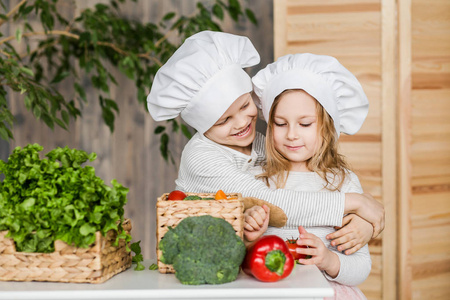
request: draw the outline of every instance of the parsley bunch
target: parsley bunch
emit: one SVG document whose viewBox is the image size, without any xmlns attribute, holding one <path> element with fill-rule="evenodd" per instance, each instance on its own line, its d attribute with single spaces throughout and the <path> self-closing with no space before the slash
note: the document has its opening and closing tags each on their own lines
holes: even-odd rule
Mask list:
<svg viewBox="0 0 450 300">
<path fill-rule="evenodd" d="M 7 237 L 11 237 L 15 242 L 17 251 L 26 252 L 54 252 L 54 241 L 58 239 L 77 247 L 88 248 L 95 240 L 95 232 L 100 231 L 104 236 L 112 228 L 119 233 L 116 242 L 120 239 L 131 240 L 131 236 L 123 231 L 122 224 L 128 189 L 124 187 L 115 180 L 111 181 L 112 187 L 105 185 L 104 181 L 95 175 L 95 169 L 90 166 L 80 166 L 88 160 L 92 161 L 96 159 L 96 153 L 88 154 L 84 151 L 67 148 L 57 148 L 46 154 L 46 158 L 40 159 L 39 153 L 44 148 L 37 144 L 29 145 L 23 148 L 17 147 L 9 157 L 7 162 L 0 161 L 0 174 L 4 173 L 4 178 L 0 185 L 0 231 L 9 230 Z"/>
</svg>

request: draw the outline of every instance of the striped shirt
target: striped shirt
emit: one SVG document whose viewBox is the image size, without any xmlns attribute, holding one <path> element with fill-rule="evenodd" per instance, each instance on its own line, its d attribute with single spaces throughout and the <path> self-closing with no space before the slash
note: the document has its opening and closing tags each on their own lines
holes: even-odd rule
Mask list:
<svg viewBox="0 0 450 300">
<path fill-rule="evenodd" d="M 341 226 L 344 213 L 345 193 L 307 192 L 284 189 L 273 190 L 269 188 L 261 181 L 256 179 L 252 170 L 259 167 L 265 158 L 265 145 L 264 136 L 257 132 L 252 148 L 251 155 L 246 155 L 230 148 L 216 143 L 198 133 L 194 135 L 184 148 L 181 159 L 178 177 L 175 182 L 177 189 L 187 192 L 202 193 L 215 193 L 220 189 L 227 193 L 240 193 L 244 196 L 254 197 L 265 200 L 279 207 L 284 211 L 291 222 L 305 226 Z"/>
<path fill-rule="evenodd" d="M 340 261 L 340 271 L 336 277 L 332 278 L 324 272 L 323 273 L 327 279 L 344 285 L 353 286 L 359 285 L 369 276 L 371 269 L 371 260 L 368 245 L 363 246 L 360 250 L 350 255 L 346 255 L 338 251 L 335 246 L 331 246 L 330 240 L 325 239 L 327 235 L 335 231 L 334 227 L 326 226 L 318 226 L 314 227 L 305 227 L 306 231 L 315 235 L 320 238 L 327 248 L 337 254 Z M 300 191 L 325 192 L 324 187 L 325 182 L 316 172 L 290 172 L 289 176 L 287 179 L 285 188 Z M 286 239 L 294 238 L 298 237 L 298 226 L 301 225 L 288 220 L 287 224 L 282 228 L 269 227 L 264 235 L 276 235 Z M 350 171 L 343 184 L 341 191 L 345 193 L 362 193 L 363 191 L 358 178 L 354 173 Z M 270 181 L 271 187 L 275 188 L 275 184 Z"/>
</svg>

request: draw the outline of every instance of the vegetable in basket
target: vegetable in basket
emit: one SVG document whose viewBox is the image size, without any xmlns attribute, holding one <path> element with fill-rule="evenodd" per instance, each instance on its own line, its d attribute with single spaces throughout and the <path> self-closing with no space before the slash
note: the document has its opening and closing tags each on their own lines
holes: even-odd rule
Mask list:
<svg viewBox="0 0 450 300">
<path fill-rule="evenodd" d="M 274 282 L 283 279 L 290 275 L 295 265 L 293 257 L 283 239 L 275 235 L 266 235 L 257 240 L 248 250 L 242 265 L 243 271 L 247 274 L 254 277 L 259 280 L 265 282 Z"/>
<path fill-rule="evenodd" d="M 46 154 L 46 158 L 40 159 L 39 153 L 44 148 L 37 144 L 29 145 L 23 148 L 16 147 L 6 162 L 0 160 L 0 174 L 4 174 L 4 179 L 0 183 L 0 231 L 8 230 L 7 237 L 11 237 L 15 242 L 17 252 L 41 252 L 48 253 L 54 251 L 54 240 L 61 240 L 70 245 L 83 248 L 89 247 L 96 239 L 95 232 L 100 231 L 104 236 L 111 229 L 118 231 L 117 239 L 125 239 L 127 243 L 132 237 L 122 229 L 124 210 L 127 198 L 128 189 L 124 187 L 115 180 L 112 181 L 112 187 L 105 185 L 104 181 L 95 175 L 95 169 L 90 166 L 80 166 L 88 160 L 93 161 L 96 157 L 95 153 L 88 154 L 81 150 L 66 148 L 56 148 Z"/>
<path fill-rule="evenodd" d="M 177 190 L 175 190 L 168 194 L 168 200 L 182 200 L 186 198 L 187 196 L 184 192 Z"/>
<path fill-rule="evenodd" d="M 163 237 L 159 244 L 159 248 L 162 252 L 161 261 L 166 264 L 172 264 L 175 271 L 175 276 L 184 284 L 194 285 L 205 284 L 220 284 L 233 281 L 237 278 L 241 264 L 244 258 L 246 250 L 243 242 L 241 238 L 237 236 L 232 226 L 226 220 L 206 215 L 204 216 L 194 216 L 185 218 L 174 228 L 169 227 L 169 231 Z"/>
<path fill-rule="evenodd" d="M 175 191 L 170 192 L 168 196 L 167 195 L 167 200 L 173 201 L 180 200 L 228 200 L 227 196 L 222 190 L 218 190 L 214 197 L 205 197 L 203 198 L 197 195 L 191 195 L 187 196 L 184 192 L 177 190 L 173 190 Z"/>
</svg>

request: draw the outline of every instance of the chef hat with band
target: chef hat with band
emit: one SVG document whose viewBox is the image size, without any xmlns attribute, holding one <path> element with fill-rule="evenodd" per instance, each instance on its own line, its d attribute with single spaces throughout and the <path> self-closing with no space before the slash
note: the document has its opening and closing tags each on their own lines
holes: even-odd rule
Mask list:
<svg viewBox="0 0 450 300">
<path fill-rule="evenodd" d="M 257 73 L 252 79 L 255 92 L 259 99 L 256 100 L 258 107 L 262 109 L 263 115 L 268 122 L 270 110 L 275 98 L 284 91 L 290 89 L 302 89 L 317 100 L 324 108 L 333 119 L 335 128 L 338 135 L 342 132 L 348 134 L 355 134 L 361 127 L 368 113 L 368 100 L 357 78 L 334 58 L 329 56 L 301 53 L 303 54 L 291 54 L 281 57 L 275 62 L 268 65 Z"/>
<path fill-rule="evenodd" d="M 154 79 L 152 87 L 147 99 L 148 110 L 155 121 L 160 121 L 175 118 L 180 114 L 184 121 L 202 134 L 214 125 L 237 98 L 252 91 L 251 77 L 242 69 L 259 63 L 260 57 L 250 40 L 246 37 L 221 32 L 203 31 L 190 37 L 180 46 L 169 60 L 158 71 Z"/>
</svg>

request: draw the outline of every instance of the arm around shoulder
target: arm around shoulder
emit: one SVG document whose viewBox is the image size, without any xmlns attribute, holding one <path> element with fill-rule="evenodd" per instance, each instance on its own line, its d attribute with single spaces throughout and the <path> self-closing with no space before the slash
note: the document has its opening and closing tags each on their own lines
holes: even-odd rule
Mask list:
<svg viewBox="0 0 450 300">
<path fill-rule="evenodd" d="M 301 192 L 283 189 L 273 190 L 266 186 L 262 181 L 257 179 L 250 172 L 238 168 L 231 153 L 213 145 L 202 144 L 199 140 L 198 143 L 187 146 L 183 152 L 179 173 L 179 177 L 176 182 L 178 188 L 188 192 L 215 192 L 220 189 L 226 192 L 239 192 L 245 197 L 253 197 L 265 200 L 281 208 L 286 214 L 289 220 L 305 226 L 341 226 L 344 213 L 344 194 L 339 193 L 311 192 Z"/>
</svg>

